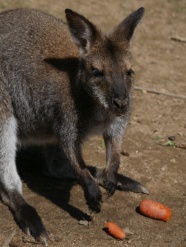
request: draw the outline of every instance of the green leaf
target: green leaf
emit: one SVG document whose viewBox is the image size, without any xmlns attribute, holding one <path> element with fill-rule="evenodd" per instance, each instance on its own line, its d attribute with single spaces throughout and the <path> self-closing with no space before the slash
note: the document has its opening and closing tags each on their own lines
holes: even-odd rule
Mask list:
<svg viewBox="0 0 186 247">
<path fill-rule="evenodd" d="M 176 143 L 173 141 L 169 141 L 171 140 L 168 141 L 163 145 L 166 146 L 176 147 Z"/>
</svg>

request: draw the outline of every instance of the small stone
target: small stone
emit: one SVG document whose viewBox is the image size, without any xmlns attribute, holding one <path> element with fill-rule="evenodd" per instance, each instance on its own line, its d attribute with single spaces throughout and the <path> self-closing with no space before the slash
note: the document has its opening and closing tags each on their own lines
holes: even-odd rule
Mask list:
<svg viewBox="0 0 186 247">
<path fill-rule="evenodd" d="M 49 236 L 50 241 L 55 242 L 55 237 L 52 233 L 48 233 L 48 238 Z"/>
<path fill-rule="evenodd" d="M 126 150 L 122 150 L 121 153 L 121 154 L 125 156 L 129 156 L 129 154 Z"/>
<path fill-rule="evenodd" d="M 86 226 L 89 226 L 89 221 L 84 220 L 80 220 L 78 223 L 78 224 Z"/>
<path fill-rule="evenodd" d="M 176 159 L 171 159 L 170 162 L 175 164 L 176 163 Z"/>
<path fill-rule="evenodd" d="M 164 166 L 160 168 L 161 171 L 165 171 L 166 170 L 166 166 Z"/>
<path fill-rule="evenodd" d="M 170 136 L 167 138 L 171 141 L 174 141 L 175 140 L 175 136 Z"/>
</svg>

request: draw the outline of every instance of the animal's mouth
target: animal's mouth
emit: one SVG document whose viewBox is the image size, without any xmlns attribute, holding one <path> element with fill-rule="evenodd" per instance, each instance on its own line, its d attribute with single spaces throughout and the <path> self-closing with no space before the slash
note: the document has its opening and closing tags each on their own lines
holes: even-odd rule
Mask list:
<svg viewBox="0 0 186 247">
<path fill-rule="evenodd" d="M 120 116 L 124 115 L 127 111 L 128 108 L 126 107 L 125 109 L 121 109 L 119 110 L 114 108 L 113 111 L 115 115 L 119 117 Z"/>
<path fill-rule="evenodd" d="M 119 116 L 118 117 L 123 115 L 125 112 L 123 111 L 121 112 L 114 113 L 117 115 L 115 116 Z"/>
</svg>

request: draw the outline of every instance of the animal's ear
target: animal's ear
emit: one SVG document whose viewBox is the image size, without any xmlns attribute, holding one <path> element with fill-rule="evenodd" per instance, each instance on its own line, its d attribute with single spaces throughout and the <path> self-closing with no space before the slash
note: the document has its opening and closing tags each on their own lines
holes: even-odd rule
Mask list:
<svg viewBox="0 0 186 247">
<path fill-rule="evenodd" d="M 67 20 L 69 27 L 71 33 L 74 40 L 79 47 L 85 51 L 87 51 L 90 47 L 94 43 L 96 38 L 98 34 L 98 32 L 95 26 L 88 20 L 83 16 L 69 9 L 66 9 L 65 11 Z"/>
<path fill-rule="evenodd" d="M 142 18 L 144 14 L 144 8 L 142 7 L 137 10 L 133 12 L 120 23 L 116 28 L 114 32 L 114 35 L 117 39 L 122 40 L 120 39 L 125 40 L 129 42 L 131 39 L 133 35 L 135 29 L 139 23 Z"/>
</svg>

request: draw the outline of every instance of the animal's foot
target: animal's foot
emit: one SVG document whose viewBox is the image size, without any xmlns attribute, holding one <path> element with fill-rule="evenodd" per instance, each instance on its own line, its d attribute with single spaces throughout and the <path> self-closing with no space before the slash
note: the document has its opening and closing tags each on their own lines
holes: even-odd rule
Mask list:
<svg viewBox="0 0 186 247">
<path fill-rule="evenodd" d="M 47 245 L 47 233 L 45 228 L 40 217 L 37 212 L 33 207 L 26 203 L 26 204 L 21 205 L 14 213 L 14 216 L 16 221 L 19 226 L 23 231 L 24 232 L 29 235 L 31 234 L 37 241 L 42 242 L 46 247 Z"/>
<path fill-rule="evenodd" d="M 125 191 L 129 191 L 137 193 L 140 193 L 149 194 L 149 191 L 137 181 L 128 177 L 124 176 L 120 174 L 117 174 L 117 189 L 120 190 Z"/>
<path fill-rule="evenodd" d="M 112 195 L 114 193 L 115 189 L 123 191 L 129 191 L 137 193 L 142 193 L 149 194 L 148 190 L 137 181 L 128 177 L 125 176 L 117 173 L 115 176 L 108 176 L 106 173 L 105 169 L 100 169 L 96 167 L 90 166 L 88 168 L 92 175 L 95 179 L 99 185 L 103 186 L 107 191 L 109 195 Z"/>
<path fill-rule="evenodd" d="M 88 175 L 89 176 L 85 176 L 83 180 L 83 183 L 81 180 L 81 184 L 84 190 L 84 193 L 87 204 L 90 210 L 91 210 L 98 213 L 101 210 L 102 196 L 98 183 L 95 180 L 90 174 L 87 169 Z"/>
<path fill-rule="evenodd" d="M 106 190 L 109 197 L 113 195 L 116 189 L 116 184 L 110 181 L 106 180 L 104 183 L 104 187 Z"/>
<path fill-rule="evenodd" d="M 113 173 L 108 173 L 107 171 L 103 171 L 103 187 L 106 189 L 108 196 L 112 196 L 114 193 L 117 187 L 117 174 Z"/>
</svg>

